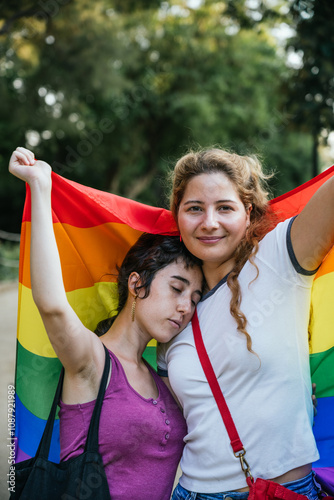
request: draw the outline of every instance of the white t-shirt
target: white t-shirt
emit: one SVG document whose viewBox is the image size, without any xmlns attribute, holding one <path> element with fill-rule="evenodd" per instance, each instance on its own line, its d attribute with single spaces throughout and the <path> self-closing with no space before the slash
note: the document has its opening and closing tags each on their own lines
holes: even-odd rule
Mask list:
<svg viewBox="0 0 334 500">
<path fill-rule="evenodd" d="M 293 252 L 290 239 L 291 219 L 281 223 L 260 242 L 255 261 L 260 275 L 251 283 L 256 276 L 256 269 L 250 262 L 246 263 L 239 276 L 242 294 L 241 308 L 248 321 L 247 330 L 252 339 L 252 347 L 258 357 L 247 350 L 245 335 L 238 332 L 236 323 L 229 311 L 231 294 L 225 278 L 201 300 L 197 308 L 202 334 L 207 351 L 246 452 L 246 458 L 254 477 L 274 478 L 292 469 L 317 460 L 319 456 L 312 430 L 313 418 L 308 342 L 308 326 L 310 303 L 310 292 L 314 274 L 299 267 Z M 239 459 L 234 456 L 224 424 L 199 361 L 194 342 L 191 324 L 172 341 L 158 348 L 158 369 L 167 370 L 171 385 L 182 405 L 188 428 L 181 464 L 183 473 L 180 482 L 183 487 L 191 491 L 206 493 L 216 493 L 238 489 L 246 486 L 245 477 L 241 470 Z"/>
</svg>

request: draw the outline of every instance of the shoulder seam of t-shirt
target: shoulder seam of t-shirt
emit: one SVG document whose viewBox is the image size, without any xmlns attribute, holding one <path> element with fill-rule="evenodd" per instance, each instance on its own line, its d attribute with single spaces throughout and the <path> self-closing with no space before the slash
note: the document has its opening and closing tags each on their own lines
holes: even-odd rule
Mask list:
<svg viewBox="0 0 334 500">
<path fill-rule="evenodd" d="M 291 230 L 292 224 L 295 219 L 297 215 L 293 217 L 292 217 L 287 228 L 286 239 L 288 253 L 292 264 L 295 270 L 298 274 L 301 274 L 307 276 L 311 276 L 315 274 L 318 270 L 320 266 L 316 269 L 312 271 L 307 270 L 302 267 L 298 262 L 293 249 L 291 238 Z"/>
<path fill-rule="evenodd" d="M 226 283 L 229 273 L 217 283 L 214 288 L 213 288 L 206 294 L 201 298 L 200 302 L 202 302 L 204 301 L 215 293 L 222 285 Z"/>
<path fill-rule="evenodd" d="M 168 377 L 168 371 L 163 369 L 161 369 L 158 365 L 157 370 L 157 374 L 162 377 Z"/>
</svg>

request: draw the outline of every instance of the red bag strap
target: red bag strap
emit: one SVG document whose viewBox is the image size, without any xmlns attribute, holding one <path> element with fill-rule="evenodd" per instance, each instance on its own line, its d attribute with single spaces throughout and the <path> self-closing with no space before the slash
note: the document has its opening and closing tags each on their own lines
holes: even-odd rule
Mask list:
<svg viewBox="0 0 334 500">
<path fill-rule="evenodd" d="M 232 417 L 218 382 L 204 344 L 197 314 L 197 310 L 196 309 L 192 321 L 192 326 L 196 349 L 203 369 L 218 407 L 228 434 L 233 451 L 236 458 L 239 458 L 241 467 L 245 475 L 249 486 L 253 481 L 253 477 L 251 473 L 249 465 L 244 457 L 246 453 L 236 428 Z"/>
<path fill-rule="evenodd" d="M 192 325 L 196 349 L 203 369 L 222 417 L 231 442 L 232 450 L 236 453 L 243 450 L 243 445 L 240 439 L 232 417 L 218 382 L 204 344 L 196 309 L 192 321 Z"/>
<path fill-rule="evenodd" d="M 236 457 L 240 459 L 241 467 L 246 477 L 248 485 L 251 487 L 254 481 L 248 464 L 244 456 L 246 452 L 241 441 L 225 399 L 219 385 L 210 360 L 205 347 L 198 319 L 197 311 L 196 309 L 192 321 L 192 326 L 196 349 L 203 369 L 218 407 L 220 412 L 230 439 L 232 448 Z M 279 489 L 282 485 L 269 481 L 257 479 L 257 482 L 260 481 L 260 487 Z M 290 492 L 292 498 L 297 498 L 297 496 L 301 498 L 307 498 L 302 495 L 297 494 L 294 492 Z M 288 498 L 287 493 L 287 489 L 283 487 L 283 496 L 279 496 L 276 498 Z M 272 494 L 267 497 L 274 498 L 274 492 L 268 492 Z M 334 497 L 327 496 L 328 500 L 334 499 Z"/>
</svg>

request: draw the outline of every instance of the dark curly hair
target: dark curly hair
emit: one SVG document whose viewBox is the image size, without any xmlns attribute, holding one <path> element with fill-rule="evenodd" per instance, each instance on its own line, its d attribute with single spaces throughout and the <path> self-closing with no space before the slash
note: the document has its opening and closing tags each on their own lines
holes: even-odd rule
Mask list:
<svg viewBox="0 0 334 500">
<path fill-rule="evenodd" d="M 184 262 L 186 268 L 201 267 L 202 262 L 188 251 L 185 246 L 180 240 L 179 236 L 156 235 L 144 232 L 130 249 L 126 255 L 118 271 L 118 276 L 117 281 L 119 301 L 116 315 L 99 322 L 95 330 L 95 332 L 99 337 L 107 332 L 117 316 L 125 306 L 128 296 L 128 280 L 131 273 L 136 272 L 139 274 L 141 283 L 136 289 L 137 292 L 143 289 L 144 291 L 143 299 L 149 296 L 151 284 L 157 272 L 172 263 L 180 259 Z"/>
</svg>

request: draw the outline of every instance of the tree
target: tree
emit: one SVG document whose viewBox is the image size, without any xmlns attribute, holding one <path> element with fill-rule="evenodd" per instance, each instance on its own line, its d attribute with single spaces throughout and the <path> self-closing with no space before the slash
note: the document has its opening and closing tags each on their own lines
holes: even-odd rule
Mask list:
<svg viewBox="0 0 334 500">
<path fill-rule="evenodd" d="M 1 39 L 2 96 L 5 104 L 0 123 L 3 141 L 0 145 L 0 228 L 18 232 L 24 186 L 9 177 L 6 171 L 9 154 L 19 143 L 34 149 L 36 156 L 50 162 L 56 172 L 79 182 L 155 205 L 164 205 L 165 191 L 163 184 L 168 168 L 189 146 L 202 147 L 217 144 L 243 152 L 261 152 L 266 164 L 282 172 L 288 189 L 305 180 L 301 169 L 291 173 L 291 158 L 302 158 L 304 151 L 302 141 L 287 139 L 289 120 L 281 110 L 280 77 L 285 70 L 284 61 L 277 53 L 275 42 L 266 29 L 273 21 L 250 12 L 245 0 L 238 0 L 238 10 L 231 11 L 232 2 L 207 2 L 193 10 L 185 0 L 164 3 L 103 0 L 92 2 L 85 0 L 41 0 L 39 14 L 21 16 L 12 21 Z M 5 26 L 12 15 L 10 8 L 2 16 Z"/>
<path fill-rule="evenodd" d="M 288 51 L 292 50 L 301 57 L 301 66 L 287 83 L 288 95 L 287 105 L 293 116 L 293 122 L 298 129 L 310 133 L 313 139 L 312 154 L 313 159 L 312 176 L 318 175 L 318 151 L 319 141 L 326 140 L 330 131 L 334 129 L 334 36 L 332 27 L 334 20 L 333 3 L 329 0 L 294 0 L 291 5 L 291 13 L 296 24 L 296 35 L 289 42 L 287 47 Z"/>
</svg>

